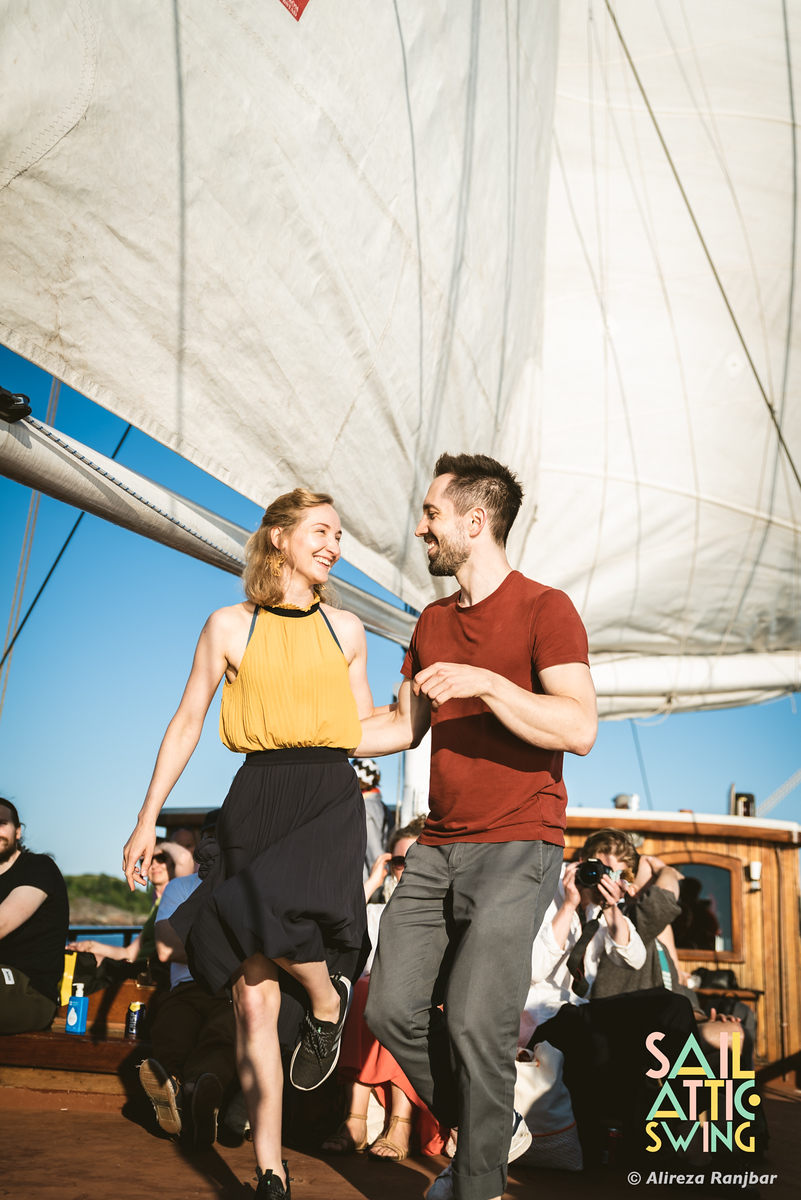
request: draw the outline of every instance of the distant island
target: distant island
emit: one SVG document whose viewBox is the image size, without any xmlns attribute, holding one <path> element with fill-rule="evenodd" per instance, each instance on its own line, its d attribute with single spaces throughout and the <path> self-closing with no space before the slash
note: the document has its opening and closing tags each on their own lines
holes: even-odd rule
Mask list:
<svg viewBox="0 0 801 1200">
<path fill-rule="evenodd" d="M 70 925 L 143 925 L 152 905 L 152 898 L 149 892 L 138 891 L 131 893 L 124 878 L 109 876 L 105 874 L 85 874 L 65 876 L 70 906 Z"/>
</svg>

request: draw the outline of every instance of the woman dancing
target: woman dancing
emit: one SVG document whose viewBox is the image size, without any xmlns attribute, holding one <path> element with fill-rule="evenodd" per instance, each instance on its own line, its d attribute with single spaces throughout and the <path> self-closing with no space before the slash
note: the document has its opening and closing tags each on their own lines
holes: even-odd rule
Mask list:
<svg viewBox="0 0 801 1200">
<path fill-rule="evenodd" d="M 125 846 L 123 867 L 130 886 L 146 881 L 155 844 L 157 815 L 197 745 L 207 710 L 224 675 L 220 731 L 225 746 L 247 755 L 222 806 L 214 842 L 202 842 L 198 850 L 202 883 L 170 920 L 185 945 L 192 976 L 213 993 L 231 987 L 237 1026 L 237 1067 L 251 1126 L 259 1180 L 256 1195 L 276 1200 L 291 1197 L 286 1164 L 281 1158 L 282 1069 L 278 1025 L 281 996 L 279 968 L 304 988 L 309 1000 L 290 1068 L 291 1083 L 306 1091 L 318 1086 L 335 1068 L 352 979 L 362 970 L 366 922 L 362 870 L 366 841 L 364 804 L 348 755 L 361 739 L 360 722 L 374 711 L 366 670 L 366 636 L 357 616 L 323 604 L 329 572 L 340 556 L 341 527 L 330 496 L 298 488 L 272 502 L 247 545 L 243 580 L 247 601 L 213 612 L 201 633 L 185 693 L 165 735 L 136 828 Z"/>
</svg>

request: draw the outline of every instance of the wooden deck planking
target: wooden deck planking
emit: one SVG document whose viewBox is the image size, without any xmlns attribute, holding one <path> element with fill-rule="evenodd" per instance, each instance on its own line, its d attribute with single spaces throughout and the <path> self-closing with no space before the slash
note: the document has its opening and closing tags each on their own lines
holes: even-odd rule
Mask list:
<svg viewBox="0 0 801 1200">
<path fill-rule="evenodd" d="M 247 1143 L 234 1147 L 218 1146 L 203 1155 L 188 1154 L 179 1145 L 130 1119 L 116 1115 L 70 1111 L 61 1112 L 3 1111 L 4 1154 L 0 1194 L 27 1200 L 138 1200 L 144 1195 L 166 1200 L 246 1200 L 255 1190 L 252 1146 Z M 336 1159 L 319 1158 L 290 1149 L 286 1151 L 293 1180 L 293 1200 L 418 1200 L 446 1160 L 418 1157 L 399 1165 L 370 1162 L 362 1155 Z M 584 1172 L 528 1171 L 512 1166 L 506 1200 L 619 1200 L 621 1194 L 637 1200 L 638 1190 L 627 1183 L 625 1172 L 598 1170 Z M 797 1195 L 797 1155 L 799 1104 L 786 1100 L 766 1100 L 772 1143 L 765 1162 L 754 1167 L 758 1172 L 779 1174 L 775 1184 L 761 1188 L 762 1200 L 794 1200 Z M 646 1185 L 649 1200 L 689 1194 L 687 1187 Z M 697 1198 L 711 1194 L 706 1188 L 689 1188 Z"/>
</svg>

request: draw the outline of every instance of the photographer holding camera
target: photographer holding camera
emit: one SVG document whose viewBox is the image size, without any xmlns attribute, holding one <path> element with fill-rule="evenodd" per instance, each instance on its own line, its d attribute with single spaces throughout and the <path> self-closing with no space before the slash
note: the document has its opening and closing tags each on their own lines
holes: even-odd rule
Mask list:
<svg viewBox="0 0 801 1200">
<path fill-rule="evenodd" d="M 563 1005 L 584 1005 L 588 1003 L 600 960 L 605 955 L 620 968 L 635 971 L 642 967 L 646 958 L 645 947 L 633 924 L 618 908 L 619 903 L 630 895 L 637 867 L 636 853 L 626 837 L 614 830 L 602 830 L 587 839 L 579 861 L 563 866 L 561 881 L 535 941 L 532 953 L 532 982 L 521 1021 L 520 1045 L 526 1045 L 537 1028 L 557 1014 Z"/>
<path fill-rule="evenodd" d="M 564 1080 L 570 1093 L 586 1162 L 598 1161 L 604 1128 L 613 1125 L 624 1133 L 624 1148 L 629 1155 L 640 1153 L 650 1095 L 643 1061 L 647 1033 L 660 1030 L 665 1036 L 664 1047 L 680 1048 L 695 1028 L 692 1005 L 686 997 L 654 983 L 644 968 L 655 954 L 643 941 L 645 926 L 625 915 L 617 906 L 636 892 L 634 884 L 640 865 L 635 846 L 623 831 L 611 829 L 597 831 L 583 845 L 580 862 L 565 867 L 563 883 L 549 923 L 547 916 L 534 947 L 532 985 L 521 1027 L 521 1045 L 547 1040 L 564 1054 Z M 590 999 L 592 984 L 606 982 L 612 973 L 616 978 L 618 994 Z M 616 1087 L 612 1097 L 607 1097 L 602 1085 L 611 1068 L 615 1071 Z M 593 932 L 594 905 L 602 905 L 599 927 Z M 653 914 L 659 926 L 661 914 Z"/>
</svg>

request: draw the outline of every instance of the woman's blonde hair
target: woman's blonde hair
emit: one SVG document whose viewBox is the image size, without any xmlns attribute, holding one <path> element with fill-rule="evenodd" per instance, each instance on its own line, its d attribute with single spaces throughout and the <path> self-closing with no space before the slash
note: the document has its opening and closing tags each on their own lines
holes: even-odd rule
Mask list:
<svg viewBox="0 0 801 1200">
<path fill-rule="evenodd" d="M 268 607 L 280 604 L 284 594 L 282 569 L 284 560 L 282 552 L 272 544 L 271 530 L 279 527 L 285 536 L 298 525 L 307 510 L 325 504 L 333 505 L 332 497 L 324 493 L 316 493 L 304 488 L 296 488 L 291 492 L 281 495 L 267 507 L 259 527 L 250 537 L 245 546 L 246 564 L 242 576 L 243 586 L 247 598 L 259 606 Z M 315 585 L 314 590 L 318 599 L 331 603 L 335 601 L 335 593 L 329 585 Z"/>
</svg>

